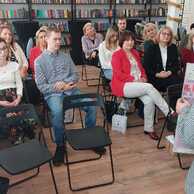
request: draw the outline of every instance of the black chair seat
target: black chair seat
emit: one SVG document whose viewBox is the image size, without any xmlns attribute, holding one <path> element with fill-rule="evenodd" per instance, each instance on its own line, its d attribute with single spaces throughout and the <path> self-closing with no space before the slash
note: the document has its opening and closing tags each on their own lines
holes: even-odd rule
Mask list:
<svg viewBox="0 0 194 194">
<path fill-rule="evenodd" d="M 0 151 L 0 164 L 3 169 L 9 173 L 13 175 L 16 175 L 32 169 L 37 168 L 42 165 L 48 162 L 52 159 L 52 156 L 46 147 L 39 142 L 39 141 L 35 139 L 25 143 L 12 147 L 8 148 L 4 150 Z"/>
<path fill-rule="evenodd" d="M 72 146 L 73 149 L 78 150 L 85 150 L 94 148 L 107 146 L 111 144 L 112 143 L 110 138 L 104 128 L 97 126 L 96 127 L 90 128 L 68 130 L 66 131 L 66 135 L 68 143 Z"/>
</svg>

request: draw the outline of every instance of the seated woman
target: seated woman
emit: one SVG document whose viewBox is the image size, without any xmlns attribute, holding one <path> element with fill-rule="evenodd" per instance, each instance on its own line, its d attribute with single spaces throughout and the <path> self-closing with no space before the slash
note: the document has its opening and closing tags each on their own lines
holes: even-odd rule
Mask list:
<svg viewBox="0 0 194 194">
<path fill-rule="evenodd" d="M 146 83 L 147 79 L 145 72 L 142 66 L 141 61 L 139 54 L 134 48 L 135 38 L 132 32 L 125 31 L 119 38 L 119 45 L 121 48 L 117 51 L 115 51 L 112 57 L 112 61 L 113 75 L 111 83 L 112 93 L 117 96 L 129 98 L 139 98 L 144 104 L 144 133 L 149 135 L 150 139 L 158 140 L 158 137 L 154 131 L 153 125 L 154 121 L 155 105 L 159 107 L 166 117 L 169 113 L 169 109 L 168 105 L 157 90 L 150 83 Z"/>
<path fill-rule="evenodd" d="M 103 38 L 101 34 L 96 32 L 94 27 L 91 22 L 90 24 L 89 22 L 84 25 L 83 29 L 84 37 L 83 35 L 81 40 L 82 44 L 82 48 L 86 59 L 89 65 L 93 65 L 98 66 L 98 49 L 100 44 L 103 40 Z"/>
<path fill-rule="evenodd" d="M 8 56 L 9 52 L 8 51 L 8 47 L 4 39 L 0 38 L 0 107 L 13 107 L 18 105 L 21 101 L 22 94 L 23 88 L 22 82 L 19 70 L 19 65 L 15 62 L 9 62 L 8 60 Z"/>
<path fill-rule="evenodd" d="M 104 72 L 105 77 L 110 80 L 112 79 L 112 64 L 111 66 L 112 55 L 115 50 L 118 49 L 118 31 L 117 31 L 112 27 L 110 28 L 109 28 L 106 34 L 105 40 L 100 44 L 99 49 L 99 56 L 100 64 Z"/>
<path fill-rule="evenodd" d="M 183 65 L 183 71 L 185 72 L 186 63 L 194 63 L 194 33 L 190 33 L 192 34 L 189 34 L 188 41 L 186 47 L 181 49 L 181 58 Z"/>
<path fill-rule="evenodd" d="M 144 52 L 148 52 L 147 51 L 150 46 L 152 47 L 155 43 L 156 45 L 157 28 L 156 24 L 152 23 L 147 23 L 144 27 L 143 33 L 144 43 Z"/>
<path fill-rule="evenodd" d="M 161 28 L 157 36 L 157 42 L 159 42 L 146 50 L 148 51 L 144 53 L 144 66 L 148 77 L 148 81 L 154 85 L 158 90 L 164 92 L 168 86 L 175 84 L 178 84 L 182 82 L 181 78 L 179 76 L 180 71 L 179 62 L 179 58 L 177 49 L 176 45 L 172 43 L 173 35 L 171 28 L 166 26 L 166 27 Z"/>
<path fill-rule="evenodd" d="M 46 34 L 47 26 L 42 26 L 36 33 L 36 46 L 31 49 L 30 52 L 30 56 L 29 58 L 30 64 L 29 66 L 33 76 L 34 78 L 34 62 L 37 57 L 46 49 L 46 45 L 47 45 L 45 40 Z"/>
<path fill-rule="evenodd" d="M 28 62 L 24 53 L 22 49 L 16 41 L 15 43 L 14 36 L 11 29 L 9 25 L 6 26 L 2 26 L 0 29 L 0 37 L 6 41 L 8 48 L 8 53 L 9 59 L 10 61 L 14 61 L 18 63 L 19 65 L 20 74 L 22 78 L 26 77 L 28 68 Z"/>
<path fill-rule="evenodd" d="M 186 99 L 182 99 L 182 98 L 177 101 L 176 110 L 176 111 L 179 115 L 177 123 L 176 132 L 177 134 L 178 132 L 179 136 L 185 145 L 187 145 L 189 148 L 194 149 L 194 108 L 194 104 L 191 105 Z M 185 188 L 186 192 L 186 194 L 193 194 L 194 192 L 194 160 L 188 172 Z"/>
</svg>

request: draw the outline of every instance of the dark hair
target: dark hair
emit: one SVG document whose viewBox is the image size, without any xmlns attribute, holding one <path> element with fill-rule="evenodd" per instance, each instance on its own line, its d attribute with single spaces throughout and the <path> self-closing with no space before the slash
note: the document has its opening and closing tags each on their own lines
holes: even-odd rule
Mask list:
<svg viewBox="0 0 194 194">
<path fill-rule="evenodd" d="M 129 40 L 131 39 L 135 41 L 135 36 L 133 32 L 129 31 L 125 31 L 119 34 L 119 45 L 122 49 L 124 41 Z"/>
<path fill-rule="evenodd" d="M 61 30 L 55 26 L 51 26 L 50 28 L 49 26 L 46 32 L 46 35 L 47 37 L 50 36 L 51 32 L 60 33 L 61 33 Z"/>
<path fill-rule="evenodd" d="M 190 26 L 190 31 L 193 27 L 194 29 L 194 24 L 193 22 Z"/>
</svg>

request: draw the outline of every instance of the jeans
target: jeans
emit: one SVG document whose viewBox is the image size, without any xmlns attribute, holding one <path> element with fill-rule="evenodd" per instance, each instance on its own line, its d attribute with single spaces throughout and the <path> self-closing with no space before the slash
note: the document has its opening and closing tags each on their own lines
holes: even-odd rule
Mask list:
<svg viewBox="0 0 194 194">
<path fill-rule="evenodd" d="M 55 138 L 55 143 L 58 145 L 63 145 L 63 144 L 65 140 L 65 134 L 64 121 L 63 104 L 63 100 L 66 95 L 66 94 L 61 93 L 63 94 L 58 94 L 49 96 L 46 100 L 49 107 L 51 111 L 51 120 L 52 126 L 54 130 Z M 83 107 L 82 109 L 86 112 L 85 119 L 85 127 L 92 127 L 96 125 L 96 108 L 92 106 L 87 106 L 89 107 Z M 75 95 L 80 94 L 80 90 L 78 88 L 71 93 L 71 95 Z M 81 101 L 86 101 L 90 99 L 84 99 Z"/>
<path fill-rule="evenodd" d="M 106 79 L 111 80 L 112 78 L 112 69 L 103 69 L 104 75 L 106 78 Z"/>
<path fill-rule="evenodd" d="M 170 110 L 168 105 L 159 92 L 154 88 L 152 84 L 148 83 L 136 82 L 129 82 L 124 84 L 124 96 L 130 98 L 132 98 L 139 97 L 139 98 L 144 104 L 144 131 L 151 132 L 153 132 L 154 117 L 155 109 L 155 105 L 157 105 L 164 114 L 166 116 L 167 116 Z"/>
</svg>

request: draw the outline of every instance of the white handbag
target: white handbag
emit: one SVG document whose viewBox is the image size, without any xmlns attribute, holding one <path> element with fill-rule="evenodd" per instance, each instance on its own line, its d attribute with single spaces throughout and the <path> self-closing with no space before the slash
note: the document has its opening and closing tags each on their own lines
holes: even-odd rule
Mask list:
<svg viewBox="0 0 194 194">
<path fill-rule="evenodd" d="M 112 129 L 113 131 L 117 131 L 123 134 L 125 134 L 127 127 L 127 116 L 125 115 L 114 114 L 112 118 Z"/>
</svg>

